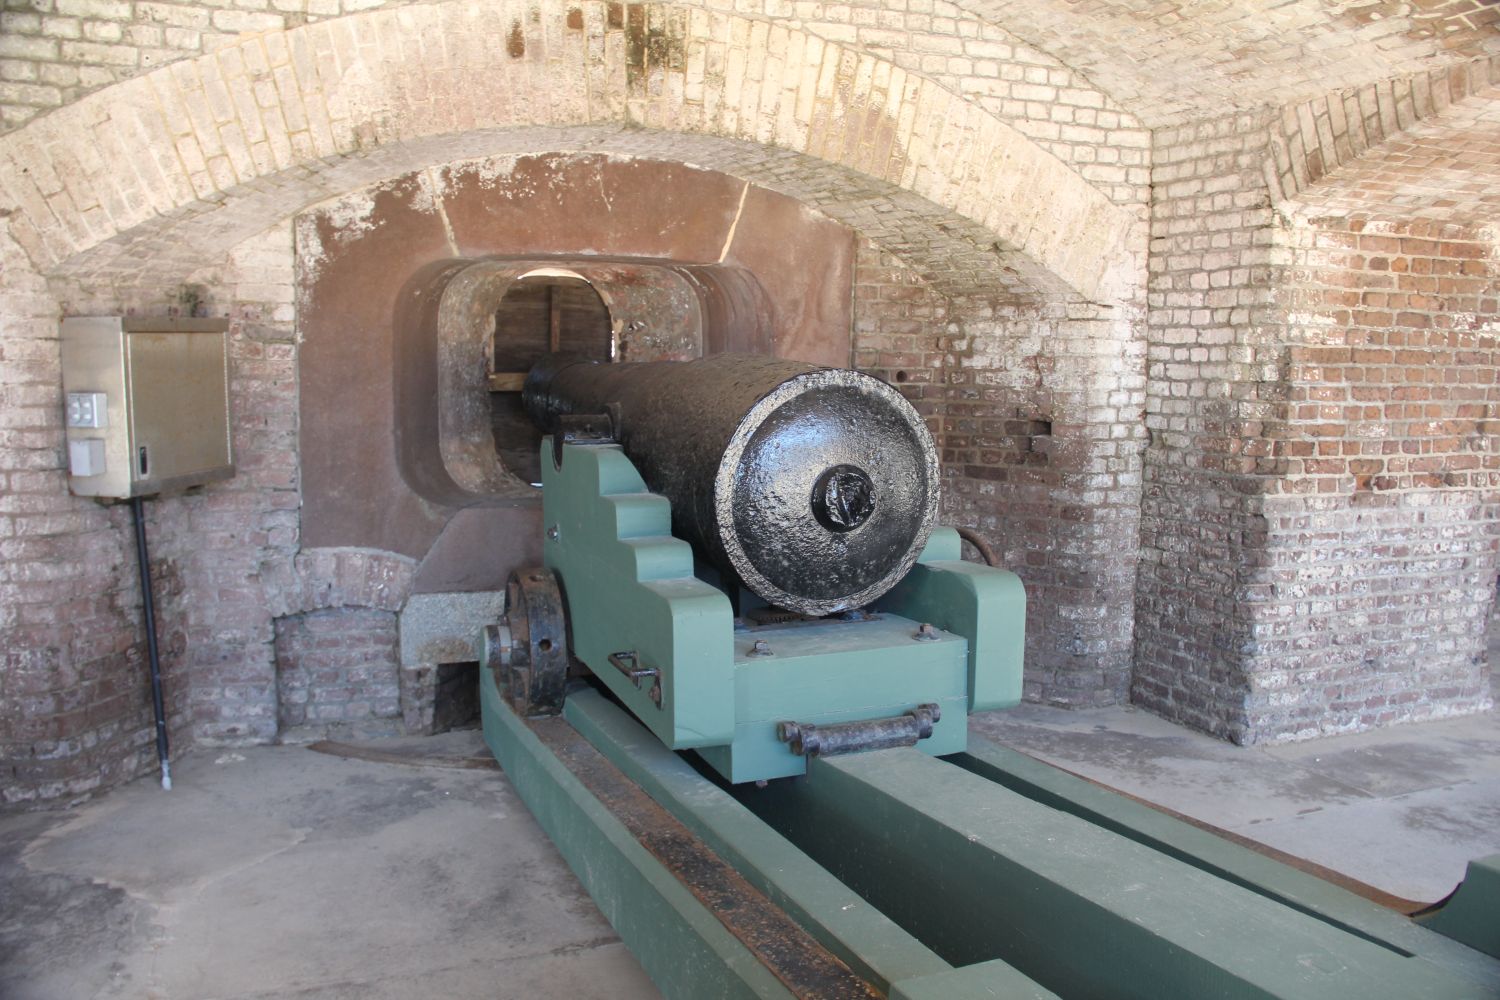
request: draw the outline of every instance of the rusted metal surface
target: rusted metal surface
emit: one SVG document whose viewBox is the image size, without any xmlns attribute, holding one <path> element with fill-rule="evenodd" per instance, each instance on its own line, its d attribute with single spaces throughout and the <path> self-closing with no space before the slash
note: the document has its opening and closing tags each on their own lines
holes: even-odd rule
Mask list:
<svg viewBox="0 0 1500 1000">
<path fill-rule="evenodd" d="M 826 949 L 609 761 L 562 718 L 551 718 L 530 721 L 532 731 L 588 790 L 620 821 L 636 840 L 674 876 L 797 997 L 825 1000 L 878 1000 L 882 995 Z"/>
<path fill-rule="evenodd" d="M 932 735 L 933 725 L 941 719 L 940 705 L 924 704 L 898 717 L 864 720 L 836 724 L 816 725 L 789 721 L 778 724 L 777 738 L 789 744 L 793 754 L 811 757 L 911 746 Z"/>
<path fill-rule="evenodd" d="M 722 569 L 771 604 L 808 615 L 830 614 L 869 604 L 896 584 L 914 564 L 931 530 L 937 509 L 938 467 L 936 451 L 925 424 L 903 397 L 884 383 L 860 373 L 759 356 L 721 355 L 683 363 L 594 365 L 559 356 L 540 361 L 529 376 L 523 399 L 532 419 L 549 432 L 570 414 L 610 412 L 616 437 L 651 489 L 672 501 L 674 533 L 694 543 Z"/>
<path fill-rule="evenodd" d="M 506 693 L 517 713 L 525 717 L 559 714 L 562 709 L 569 667 L 564 603 L 556 577 L 544 567 L 527 567 L 513 573 L 507 589 L 507 612 L 504 625 L 509 629 L 509 644 L 497 641 L 492 644 L 493 654 L 489 657 L 491 669 L 498 669 Z M 508 656 L 503 650 L 507 644 L 509 648 Z"/>
<path fill-rule="evenodd" d="M 852 531 L 868 520 L 875 510 L 875 487 L 868 474 L 863 469 L 850 465 L 836 465 L 825 471 L 814 484 L 812 502 L 813 513 L 817 521 L 830 531 L 841 532 Z"/>
<path fill-rule="evenodd" d="M 329 740 L 321 740 L 307 745 L 308 750 L 341 758 L 405 766 L 456 769 L 500 770 L 500 766 L 492 754 L 472 755 L 462 755 L 434 753 L 424 747 L 393 749 L 383 747 Z"/>
<path fill-rule="evenodd" d="M 987 565 L 994 567 L 1002 567 L 1002 563 L 987 539 L 974 530 L 963 526 L 956 526 L 955 529 L 963 541 L 973 546 Z"/>
</svg>

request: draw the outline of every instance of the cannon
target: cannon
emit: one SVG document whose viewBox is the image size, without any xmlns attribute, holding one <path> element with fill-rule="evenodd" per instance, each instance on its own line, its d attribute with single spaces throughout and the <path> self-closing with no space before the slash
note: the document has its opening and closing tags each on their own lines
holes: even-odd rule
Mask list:
<svg viewBox="0 0 1500 1000">
<path fill-rule="evenodd" d="M 772 359 L 720 356 L 693 362 L 596 365 L 549 357 L 528 375 L 524 402 L 542 429 L 544 563 L 511 578 L 505 619 L 484 630 L 480 690 L 485 740 L 532 812 L 665 996 L 982 1000 L 999 996 L 1443 997 L 1500 996 L 1490 859 L 1471 867 L 1472 890 L 1425 928 L 1364 898 L 967 732 L 968 714 L 1019 701 L 1025 596 L 1014 573 L 961 560 L 958 533 L 936 524 L 936 456 L 923 422 L 891 388 L 860 374 Z"/>
<path fill-rule="evenodd" d="M 969 711 L 1013 705 L 1019 700 L 1025 598 L 1014 573 L 963 561 L 954 530 L 936 526 L 939 480 L 937 452 L 925 423 L 899 392 L 867 374 L 759 356 L 719 355 L 692 361 L 600 364 L 554 354 L 538 363 L 526 377 L 522 401 L 542 431 L 544 565 L 516 572 L 509 585 L 506 619 L 485 631 L 481 654 L 513 710 L 528 717 L 561 711 L 570 679 L 593 674 L 671 749 L 692 749 L 733 783 L 804 774 L 807 757 L 915 743 L 934 755 L 963 750 Z"/>
<path fill-rule="evenodd" d="M 913 565 L 930 533 L 937 509 L 938 460 L 929 431 L 911 405 L 890 386 L 866 374 L 758 356 L 720 355 L 689 362 L 604 364 L 553 357 L 531 369 L 522 398 L 531 419 L 556 441 L 564 441 L 570 418 L 600 416 L 650 488 L 671 503 L 673 531 L 703 552 L 728 579 L 742 584 L 771 605 L 810 615 L 825 615 L 867 605 L 893 587 Z"/>
</svg>

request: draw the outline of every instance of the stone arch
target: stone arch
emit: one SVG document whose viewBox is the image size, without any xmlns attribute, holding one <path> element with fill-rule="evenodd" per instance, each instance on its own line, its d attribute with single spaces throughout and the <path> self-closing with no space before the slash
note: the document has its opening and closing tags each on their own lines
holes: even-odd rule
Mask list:
<svg viewBox="0 0 1500 1000">
<path fill-rule="evenodd" d="M 1125 242 L 1134 220 L 1070 168 L 998 119 L 931 82 L 880 59 L 783 25 L 673 6 L 483 0 L 385 9 L 258 36 L 103 90 L 0 138 L 0 186 L 14 236 L 44 274 L 127 277 L 150 268 L 177 273 L 302 208 L 383 176 L 459 158 L 591 145 L 686 158 L 711 154 L 714 164 L 795 196 L 879 238 L 887 207 L 946 217 L 954 224 L 937 239 L 959 238 L 969 246 L 959 267 L 1024 273 L 1032 282 L 1087 298 L 1109 297 L 1127 286 Z"/>
</svg>

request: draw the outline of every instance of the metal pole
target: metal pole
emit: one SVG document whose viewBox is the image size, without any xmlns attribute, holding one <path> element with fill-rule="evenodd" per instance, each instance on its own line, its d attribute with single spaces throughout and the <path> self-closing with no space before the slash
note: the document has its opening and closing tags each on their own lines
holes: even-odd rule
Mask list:
<svg viewBox="0 0 1500 1000">
<path fill-rule="evenodd" d="M 157 748 L 161 771 L 161 783 L 164 790 L 171 789 L 168 739 L 149 563 L 142 497 L 132 497 L 131 502 L 139 567 L 144 625 L 147 639 L 152 697 L 155 720 Z"/>
</svg>

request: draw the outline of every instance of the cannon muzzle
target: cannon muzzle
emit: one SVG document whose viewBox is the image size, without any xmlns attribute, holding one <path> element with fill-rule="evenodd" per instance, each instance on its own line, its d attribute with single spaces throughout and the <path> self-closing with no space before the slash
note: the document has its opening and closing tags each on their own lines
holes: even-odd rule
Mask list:
<svg viewBox="0 0 1500 1000">
<path fill-rule="evenodd" d="M 692 361 L 600 364 L 553 355 L 535 365 L 523 389 L 526 411 L 545 432 L 556 433 L 561 416 L 608 414 L 617 440 L 650 489 L 671 501 L 674 533 L 693 544 L 722 570 L 772 605 L 810 615 L 825 615 L 869 604 L 896 584 L 909 570 L 925 545 L 936 515 L 939 475 L 936 449 L 925 423 L 903 396 L 880 380 L 858 372 L 759 356 L 723 354 Z"/>
</svg>

